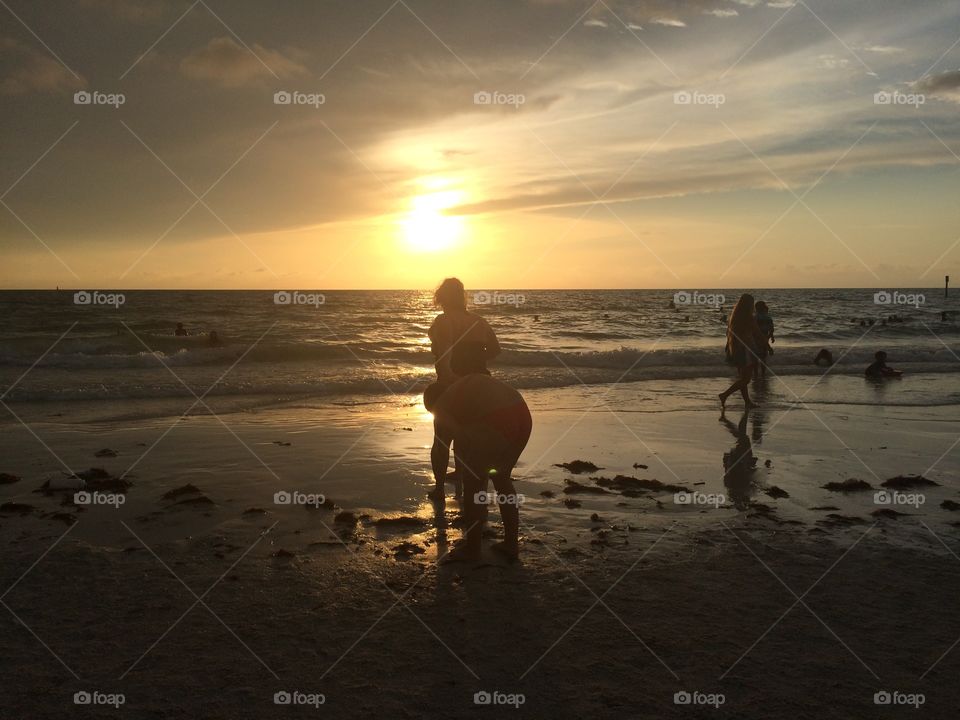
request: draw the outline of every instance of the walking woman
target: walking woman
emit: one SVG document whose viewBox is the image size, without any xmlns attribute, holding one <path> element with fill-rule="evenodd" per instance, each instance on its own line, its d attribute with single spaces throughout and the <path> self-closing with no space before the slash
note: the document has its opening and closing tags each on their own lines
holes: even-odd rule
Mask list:
<svg viewBox="0 0 960 720">
<path fill-rule="evenodd" d="M 743 294 L 730 314 L 727 331 L 726 350 L 727 362 L 735 366 L 737 370 L 737 380 L 726 390 L 719 395 L 722 410 L 725 409 L 725 402 L 731 394 L 739 390 L 744 400 L 745 408 L 756 407 L 749 396 L 749 384 L 752 377 L 755 365 L 759 362 L 758 351 L 761 342 L 766 342 L 755 318 L 755 301 L 751 294 Z"/>
</svg>

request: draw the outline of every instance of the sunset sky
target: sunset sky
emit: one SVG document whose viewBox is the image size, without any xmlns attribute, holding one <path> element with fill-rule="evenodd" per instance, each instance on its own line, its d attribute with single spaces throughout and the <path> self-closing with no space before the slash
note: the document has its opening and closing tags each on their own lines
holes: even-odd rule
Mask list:
<svg viewBox="0 0 960 720">
<path fill-rule="evenodd" d="M 472 287 L 912 287 L 941 285 L 945 273 L 960 277 L 960 8 L 956 0 L 597 0 L 358 0 L 342 2 L 83 0 L 44 2 L 4 0 L 0 4 L 0 286 L 116 288 L 423 288 L 456 273 Z M 103 93 L 88 104 L 75 103 L 76 92 Z M 291 104 L 275 103 L 277 92 L 300 93 Z M 123 105 L 96 104 L 121 92 Z"/>
</svg>

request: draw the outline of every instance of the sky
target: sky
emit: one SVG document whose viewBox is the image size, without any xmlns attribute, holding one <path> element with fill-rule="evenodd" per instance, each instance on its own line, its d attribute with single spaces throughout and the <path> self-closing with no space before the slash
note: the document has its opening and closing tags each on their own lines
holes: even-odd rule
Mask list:
<svg viewBox="0 0 960 720">
<path fill-rule="evenodd" d="M 956 0 L 362 0 L 331 2 L 86 0 L 1 0 L 0 13 L 0 288 L 427 288 L 454 274 L 472 288 L 547 288 L 931 287 L 960 272 L 960 8 Z"/>
</svg>

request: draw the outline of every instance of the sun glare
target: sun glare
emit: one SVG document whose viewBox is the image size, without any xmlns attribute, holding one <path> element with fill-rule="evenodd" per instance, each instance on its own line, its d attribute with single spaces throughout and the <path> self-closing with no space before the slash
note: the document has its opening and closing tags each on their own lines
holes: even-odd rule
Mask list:
<svg viewBox="0 0 960 720">
<path fill-rule="evenodd" d="M 448 209 L 462 202 L 463 192 L 454 190 L 447 190 L 419 195 L 412 198 L 410 211 L 401 221 L 405 241 L 411 249 L 420 252 L 435 252 L 449 248 L 459 240 L 464 231 L 464 218 L 444 213 Z"/>
</svg>

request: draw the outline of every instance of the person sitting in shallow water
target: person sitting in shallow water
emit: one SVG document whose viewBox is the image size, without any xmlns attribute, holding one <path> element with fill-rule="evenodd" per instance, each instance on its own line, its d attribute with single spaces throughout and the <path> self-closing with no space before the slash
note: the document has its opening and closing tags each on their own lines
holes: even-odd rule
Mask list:
<svg viewBox="0 0 960 720">
<path fill-rule="evenodd" d="M 449 560 L 471 560 L 479 558 L 488 502 L 487 483 L 492 480 L 504 528 L 504 541 L 492 547 L 512 560 L 518 557 L 519 500 L 512 479 L 512 472 L 529 439 L 532 428 L 532 418 L 522 395 L 507 384 L 481 372 L 472 372 L 456 364 L 455 370 L 463 377 L 447 387 L 435 382 L 424 391 L 424 405 L 434 416 L 435 437 L 431 451 L 431 462 L 436 484 L 431 498 L 442 500 L 452 444 L 459 459 L 458 476 L 464 484 L 463 500 L 464 542 L 449 553 Z"/>
<path fill-rule="evenodd" d="M 815 357 L 814 363 L 817 367 L 824 363 L 827 366 L 832 366 L 834 363 L 833 355 L 827 348 L 822 348 Z"/>
<path fill-rule="evenodd" d="M 875 354 L 875 362 L 866 368 L 865 375 L 869 378 L 900 377 L 902 373 L 886 365 L 887 353 L 883 351 L 877 351 Z"/>
<path fill-rule="evenodd" d="M 184 327 L 182 322 L 178 322 L 175 331 L 175 336 L 181 337 L 189 335 Z"/>
</svg>

